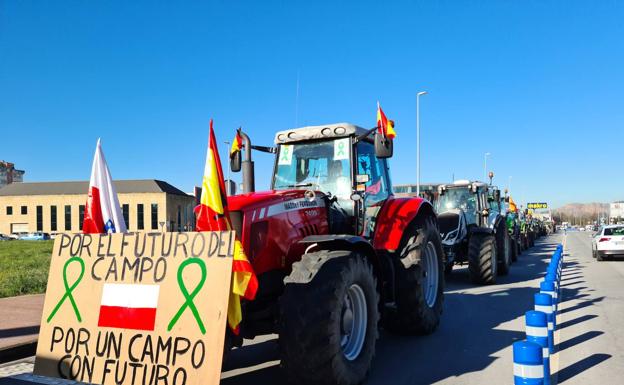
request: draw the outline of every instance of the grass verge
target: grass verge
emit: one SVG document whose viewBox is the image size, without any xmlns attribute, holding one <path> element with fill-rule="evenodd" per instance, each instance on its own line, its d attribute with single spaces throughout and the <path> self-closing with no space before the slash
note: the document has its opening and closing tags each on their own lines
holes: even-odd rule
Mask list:
<svg viewBox="0 0 624 385">
<path fill-rule="evenodd" d="M 41 293 L 45 292 L 47 281 L 50 262 L 50 258 L 54 241 L 17 241 L 0 241 L 0 298 L 20 295 Z"/>
</svg>

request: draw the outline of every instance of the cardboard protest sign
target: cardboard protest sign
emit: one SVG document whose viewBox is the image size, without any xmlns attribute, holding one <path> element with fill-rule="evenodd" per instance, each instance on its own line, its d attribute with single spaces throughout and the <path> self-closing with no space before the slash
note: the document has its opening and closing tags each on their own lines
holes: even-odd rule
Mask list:
<svg viewBox="0 0 624 385">
<path fill-rule="evenodd" d="M 34 370 L 36 374 L 98 384 L 149 385 L 206 385 L 219 384 L 235 238 L 234 232 L 93 234 L 59 235 L 54 244 Z"/>
</svg>

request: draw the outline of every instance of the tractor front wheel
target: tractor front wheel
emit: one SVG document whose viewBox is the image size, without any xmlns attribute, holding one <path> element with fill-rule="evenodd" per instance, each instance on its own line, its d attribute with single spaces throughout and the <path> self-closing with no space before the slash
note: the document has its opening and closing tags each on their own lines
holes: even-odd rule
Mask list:
<svg viewBox="0 0 624 385">
<path fill-rule="evenodd" d="M 470 238 L 469 245 L 469 253 L 468 257 L 469 263 L 469 274 L 472 281 L 479 284 L 492 284 L 496 283 L 497 269 L 496 240 L 493 234 L 474 233 Z"/>
<path fill-rule="evenodd" d="M 293 265 L 293 270 L 307 270 L 320 260 L 327 259 L 310 283 L 287 283 L 280 301 L 280 313 L 279 340 L 281 352 L 281 363 L 287 377 L 292 383 L 303 384 L 322 384 L 327 383 L 347 385 L 359 384 L 364 380 L 369 370 L 374 353 L 378 331 L 379 311 L 378 307 L 379 299 L 375 277 L 371 266 L 361 254 L 351 251 L 322 251 L 305 254 L 302 260 Z"/>
<path fill-rule="evenodd" d="M 444 256 L 439 232 L 433 220 L 427 220 L 422 224 L 411 226 L 408 231 L 401 254 L 401 258 L 412 259 L 420 259 L 419 263 L 406 268 L 400 262 L 396 268 L 396 307 L 388 312 L 384 320 L 384 326 L 389 330 L 398 334 L 428 334 L 434 331 L 439 324 L 442 312 L 443 304 L 444 276 L 445 270 L 451 271 L 452 265 L 444 267 Z"/>
</svg>

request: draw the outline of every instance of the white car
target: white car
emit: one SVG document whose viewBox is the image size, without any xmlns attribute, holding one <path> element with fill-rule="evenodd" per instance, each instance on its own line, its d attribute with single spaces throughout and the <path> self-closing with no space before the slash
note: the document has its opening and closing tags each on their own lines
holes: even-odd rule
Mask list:
<svg viewBox="0 0 624 385">
<path fill-rule="evenodd" d="M 601 228 L 592 239 L 592 253 L 593 257 L 600 261 L 613 256 L 624 256 L 624 225 L 609 225 Z"/>
</svg>

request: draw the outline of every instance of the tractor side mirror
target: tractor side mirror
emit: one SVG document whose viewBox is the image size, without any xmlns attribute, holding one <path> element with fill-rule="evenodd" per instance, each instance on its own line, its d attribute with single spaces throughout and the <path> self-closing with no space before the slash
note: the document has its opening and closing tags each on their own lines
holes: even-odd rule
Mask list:
<svg viewBox="0 0 624 385">
<path fill-rule="evenodd" d="M 506 203 L 509 203 L 510 199 L 509 201 L 509 196 L 506 196 L 504 199 Z"/>
<path fill-rule="evenodd" d="M 393 142 L 391 138 L 385 137 L 378 132 L 375 132 L 375 139 L 374 143 L 375 149 L 375 154 L 377 158 L 381 159 L 388 158 L 392 157 L 393 153 Z"/>
<path fill-rule="evenodd" d="M 445 195 L 446 193 L 446 188 L 443 186 L 439 186 L 438 189 L 438 195 L 441 196 Z"/>
<path fill-rule="evenodd" d="M 230 168 L 232 172 L 239 172 L 241 169 L 241 151 L 236 151 L 235 153 L 231 154 L 230 159 Z"/>
</svg>

